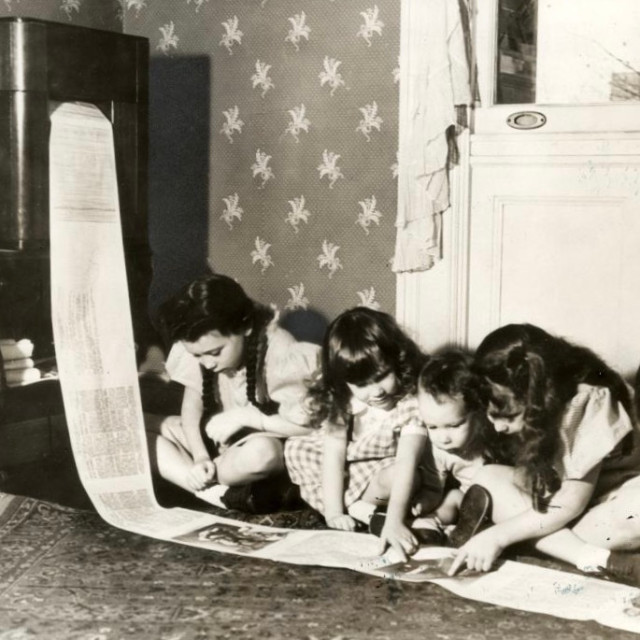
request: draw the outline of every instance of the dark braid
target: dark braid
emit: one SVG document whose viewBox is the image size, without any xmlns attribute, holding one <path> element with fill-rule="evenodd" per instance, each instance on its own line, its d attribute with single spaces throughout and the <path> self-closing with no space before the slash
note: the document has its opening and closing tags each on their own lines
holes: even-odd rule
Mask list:
<svg viewBox="0 0 640 640">
<path fill-rule="evenodd" d="M 220 403 L 217 375 L 212 369 L 208 369 L 200 365 L 202 376 L 202 392 L 203 412 L 200 425 L 204 426 L 210 418 L 221 410 L 221 401 Z"/>
<path fill-rule="evenodd" d="M 247 380 L 247 397 L 252 405 L 256 407 L 263 413 L 267 415 L 273 415 L 278 412 L 279 404 L 270 399 L 268 393 L 265 366 L 265 361 L 268 344 L 267 329 L 269 322 L 273 319 L 274 313 L 271 309 L 256 304 L 256 309 L 252 331 L 247 338 L 245 349 Z"/>
</svg>

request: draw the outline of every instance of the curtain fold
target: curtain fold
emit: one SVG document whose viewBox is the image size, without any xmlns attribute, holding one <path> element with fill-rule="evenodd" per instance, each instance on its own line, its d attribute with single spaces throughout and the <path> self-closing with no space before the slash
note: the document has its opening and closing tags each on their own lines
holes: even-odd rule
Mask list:
<svg viewBox="0 0 640 640">
<path fill-rule="evenodd" d="M 471 104 L 470 76 L 466 52 L 465 34 L 458 0 L 401 0 L 401 19 L 398 188 L 398 203 L 396 248 L 392 268 L 396 272 L 428 270 L 441 256 L 441 215 L 450 205 L 448 172 L 450 144 L 454 139 L 457 123 L 456 106 Z"/>
</svg>

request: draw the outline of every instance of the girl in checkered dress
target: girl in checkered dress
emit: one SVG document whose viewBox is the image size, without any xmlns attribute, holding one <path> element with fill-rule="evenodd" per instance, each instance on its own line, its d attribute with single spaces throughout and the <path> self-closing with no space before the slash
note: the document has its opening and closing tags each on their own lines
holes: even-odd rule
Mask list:
<svg viewBox="0 0 640 640">
<path fill-rule="evenodd" d="M 310 389 L 309 400 L 312 417 L 311 424 L 319 428 L 315 435 L 289 438 L 285 446 L 285 461 L 292 481 L 299 485 L 303 499 L 323 514 L 329 527 L 344 530 L 353 530 L 357 527 L 354 518 L 366 522 L 377 505 L 385 504 L 389 497 L 396 450 L 405 429 L 420 422 L 414 395 L 416 380 L 423 358 L 419 348 L 401 329 L 389 314 L 358 306 L 339 315 L 328 328 L 322 347 L 321 360 L 321 377 Z M 440 497 L 440 487 L 433 489 L 435 503 Z"/>
<path fill-rule="evenodd" d="M 640 442 L 630 390 L 621 377 L 592 352 L 528 324 L 513 324 L 497 329 L 484 339 L 474 356 L 477 368 L 489 385 L 488 416 L 497 432 L 506 434 L 513 444 L 513 466 L 487 465 L 476 474 L 474 482 L 485 487 L 492 496 L 494 525 L 477 534 L 458 550 L 451 572 L 464 565 L 477 570 L 487 570 L 507 546 L 530 539 L 537 549 L 586 571 L 598 571 L 616 579 L 640 585 L 640 554 L 624 551 L 640 548 Z"/>
</svg>

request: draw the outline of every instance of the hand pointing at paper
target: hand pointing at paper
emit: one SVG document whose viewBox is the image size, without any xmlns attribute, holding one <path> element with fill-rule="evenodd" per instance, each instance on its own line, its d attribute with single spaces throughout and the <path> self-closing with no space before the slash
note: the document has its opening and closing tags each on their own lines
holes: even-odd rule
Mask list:
<svg viewBox="0 0 640 640">
<path fill-rule="evenodd" d="M 481 571 L 485 572 L 491 570 L 494 563 L 501 554 L 505 547 L 499 540 L 497 534 L 497 528 L 494 526 L 475 535 L 456 552 L 454 560 L 448 572 L 449 577 L 455 575 L 458 571 L 466 566 L 469 570 Z"/>
</svg>

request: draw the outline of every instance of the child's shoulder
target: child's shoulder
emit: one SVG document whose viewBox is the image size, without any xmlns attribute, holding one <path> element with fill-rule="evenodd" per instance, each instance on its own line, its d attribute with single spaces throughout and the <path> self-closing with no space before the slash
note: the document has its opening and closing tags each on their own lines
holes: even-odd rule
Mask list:
<svg viewBox="0 0 640 640">
<path fill-rule="evenodd" d="M 610 390 L 606 387 L 583 384 L 579 384 L 577 391 L 568 404 L 562 416 L 561 428 L 566 431 L 578 430 L 582 433 L 592 430 L 602 429 L 606 431 L 612 430 L 621 433 L 625 433 L 631 430 L 631 420 L 622 406 L 615 401 Z"/>
<path fill-rule="evenodd" d="M 320 346 L 309 342 L 297 341 L 294 336 L 285 329 L 272 322 L 268 329 L 268 344 L 266 358 L 266 363 L 268 371 L 286 376 L 293 372 L 304 371 L 311 373 L 318 369 L 320 362 Z"/>
<path fill-rule="evenodd" d="M 569 406 L 574 409 L 584 407 L 588 405 L 600 406 L 604 404 L 608 404 L 612 401 L 611 392 L 607 387 L 601 386 L 596 386 L 585 383 L 580 383 L 575 394 L 569 402 Z"/>
</svg>

